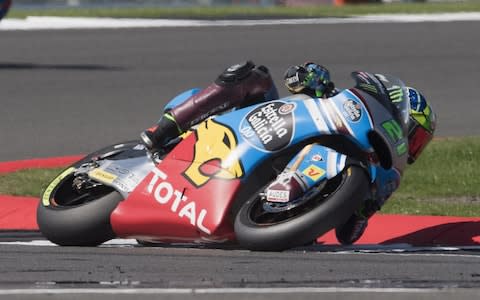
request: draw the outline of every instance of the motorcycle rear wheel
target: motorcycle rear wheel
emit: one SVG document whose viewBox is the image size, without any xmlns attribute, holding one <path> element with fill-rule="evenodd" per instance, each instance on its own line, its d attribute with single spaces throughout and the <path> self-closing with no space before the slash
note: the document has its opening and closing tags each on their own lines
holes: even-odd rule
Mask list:
<svg viewBox="0 0 480 300">
<path fill-rule="evenodd" d="M 287 212 L 271 213 L 264 210 L 259 195 L 257 194 L 245 202 L 236 216 L 234 225 L 236 238 L 241 246 L 250 250 L 267 251 L 279 251 L 294 247 L 301 246 L 311 243 L 319 236 L 345 222 L 361 204 L 368 194 L 369 181 L 365 170 L 358 166 L 352 165 L 336 177 L 330 180 L 328 195 L 320 199 L 312 199 L 307 204 Z"/>
</svg>

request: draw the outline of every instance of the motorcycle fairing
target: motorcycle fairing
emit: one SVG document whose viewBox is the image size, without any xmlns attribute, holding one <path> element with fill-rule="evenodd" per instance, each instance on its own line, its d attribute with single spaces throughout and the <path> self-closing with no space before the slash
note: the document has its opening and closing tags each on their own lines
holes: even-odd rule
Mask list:
<svg viewBox="0 0 480 300">
<path fill-rule="evenodd" d="M 315 137 L 332 134 L 344 134 L 366 152 L 373 151 L 368 139 L 368 133 L 372 128 L 372 122 L 365 106 L 355 94 L 349 91 L 345 91 L 330 99 L 318 99 L 303 95 L 296 95 L 237 110 L 205 121 L 199 124 L 194 133 L 189 135 L 166 156 L 157 166 L 114 211 L 111 216 L 112 227 L 118 236 L 162 240 L 196 240 L 203 237 L 212 240 L 223 240 L 232 238 L 231 221 L 228 220 L 228 212 L 237 195 L 241 183 L 247 181 L 256 171 L 258 166 L 284 149 L 295 146 Z M 313 154 L 301 166 L 307 174 L 306 181 L 312 184 L 316 181 L 334 176 L 344 168 L 345 156 L 318 145 L 318 151 L 325 160 L 310 164 L 326 172 L 317 178 L 307 164 L 315 159 Z"/>
<path fill-rule="evenodd" d="M 236 147 L 232 151 L 232 155 L 239 158 L 246 176 L 255 170 L 260 162 L 282 150 L 310 139 L 324 135 L 344 134 L 367 153 L 374 151 L 368 139 L 368 134 L 373 128 L 372 121 L 364 104 L 355 94 L 347 90 L 332 98 L 328 99 L 313 98 L 303 94 L 295 95 L 238 110 L 215 118 L 215 122 L 225 125 L 233 131 L 238 142 Z M 350 118 L 345 103 L 349 104 L 354 103 L 357 116 Z"/>
<path fill-rule="evenodd" d="M 87 171 L 90 178 L 116 189 L 125 199 L 152 170 L 155 166 L 152 160 L 146 155 L 118 160 L 112 160 L 108 159 L 97 161 L 98 167 L 92 169 Z M 82 169 L 81 169 L 76 172 L 82 172 Z M 144 146 L 140 145 L 138 146 L 142 147 Z"/>
<path fill-rule="evenodd" d="M 408 143 L 407 137 L 409 114 L 409 103 L 408 94 L 405 84 L 400 80 L 393 76 L 382 74 L 372 74 L 365 72 L 353 72 L 352 75 L 356 82 L 356 88 L 350 90 L 356 94 L 364 102 L 373 118 L 373 130 L 377 146 L 376 152 L 379 156 L 382 167 L 389 169 L 393 167 L 402 173 L 407 163 Z"/>
<path fill-rule="evenodd" d="M 286 171 L 295 170 L 307 189 L 311 188 L 312 186 L 317 185 L 320 181 L 333 178 L 337 175 L 344 169 L 347 156 L 327 147 L 317 144 L 308 146 L 308 151 L 304 154 L 301 152 L 290 161 L 285 169 Z"/>
<path fill-rule="evenodd" d="M 193 161 L 195 145 L 198 137 L 194 134 L 190 134 L 180 145 L 173 149 L 171 153 L 149 174 L 125 200 L 120 203 L 111 215 L 111 226 L 118 236 L 160 241 L 194 241 L 200 239 L 212 241 L 223 241 L 227 239 L 232 239 L 232 230 L 230 222 L 226 222 L 225 213 L 227 211 L 240 184 L 240 179 L 215 177 L 214 175 L 222 171 L 219 165 L 211 162 L 201 163 Z M 206 174 L 211 174 L 209 180 L 198 187 L 182 173 L 191 167 L 200 169 Z M 212 196 L 222 201 L 211 201 Z"/>
</svg>

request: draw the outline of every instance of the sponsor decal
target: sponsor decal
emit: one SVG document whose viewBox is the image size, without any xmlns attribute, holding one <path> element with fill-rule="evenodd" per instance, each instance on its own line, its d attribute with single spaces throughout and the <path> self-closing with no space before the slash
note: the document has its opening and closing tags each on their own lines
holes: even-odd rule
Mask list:
<svg viewBox="0 0 480 300">
<path fill-rule="evenodd" d="M 353 122 L 358 122 L 361 118 L 362 115 L 361 106 L 357 101 L 351 99 L 347 99 L 343 104 L 343 110 L 344 108 L 343 114 L 346 118 L 350 119 Z"/>
<path fill-rule="evenodd" d="M 403 138 L 403 134 L 402 129 L 398 123 L 398 122 L 392 119 L 383 123 L 382 124 L 383 129 L 385 130 L 388 136 L 393 143 L 396 143 Z"/>
<path fill-rule="evenodd" d="M 372 93 L 376 94 L 378 93 L 377 89 L 374 85 L 365 83 L 360 83 L 359 86 L 362 90 Z"/>
<path fill-rule="evenodd" d="M 70 167 L 57 176 L 48 186 L 45 190 L 42 197 L 42 203 L 45 207 L 50 205 L 50 198 L 52 193 L 61 181 L 71 174 L 75 171 L 75 167 Z"/>
<path fill-rule="evenodd" d="M 205 120 L 209 117 L 221 111 L 224 111 L 228 109 L 230 105 L 230 102 L 227 101 L 220 105 L 215 107 L 211 110 L 190 121 L 188 124 L 189 124 L 189 127 L 191 127 Z"/>
<path fill-rule="evenodd" d="M 205 184 L 212 178 L 231 180 L 241 178 L 244 173 L 243 167 L 235 151 L 237 144 L 236 134 L 228 127 L 211 119 L 200 124 L 197 128 L 195 132 L 197 140 L 194 147 L 194 157 L 190 166 L 184 171 L 183 176 L 195 186 L 199 187 Z M 204 167 L 206 163 L 217 163 L 221 168 L 215 168 L 215 173 L 208 173 Z"/>
<path fill-rule="evenodd" d="M 403 99 L 404 94 L 402 88 L 398 86 L 395 85 L 388 89 L 388 93 L 390 100 L 394 103 L 400 102 L 404 100 Z"/>
<path fill-rule="evenodd" d="M 294 128 L 293 113 L 295 109 L 295 104 L 291 103 L 287 103 L 278 101 L 263 104 L 257 107 L 248 113 L 241 122 L 239 130 L 247 142 L 258 149 L 269 151 L 277 151 L 282 149 L 289 145 L 293 136 Z"/>
<path fill-rule="evenodd" d="M 402 143 L 396 147 L 397 154 L 401 156 L 402 155 L 406 153 L 407 151 L 407 146 L 405 142 Z"/>
<path fill-rule="evenodd" d="M 144 150 L 145 148 L 146 147 L 142 144 L 140 144 L 136 145 L 133 149 L 134 150 Z"/>
<path fill-rule="evenodd" d="M 294 111 L 296 106 L 294 103 L 286 103 L 280 107 L 279 110 L 278 110 L 281 115 L 287 115 Z"/>
<path fill-rule="evenodd" d="M 115 175 L 110 173 L 103 170 L 97 168 L 89 172 L 89 177 L 93 179 L 97 180 L 104 183 L 110 184 L 118 177 Z"/>
<path fill-rule="evenodd" d="M 313 180 L 314 181 L 316 181 L 325 174 L 325 170 L 314 165 L 310 165 L 310 166 L 303 170 L 302 173 Z"/>
<path fill-rule="evenodd" d="M 287 85 L 298 84 L 300 81 L 298 76 L 298 72 L 293 76 L 289 77 L 285 79 Z"/>
<path fill-rule="evenodd" d="M 321 161 L 323 161 L 323 157 L 319 154 L 316 154 L 312 156 L 311 160 L 316 162 Z"/>
<path fill-rule="evenodd" d="M 285 203 L 289 201 L 289 196 L 290 192 L 286 190 L 270 190 L 270 188 L 267 192 L 267 201 L 272 202 Z"/>
<path fill-rule="evenodd" d="M 206 227 L 203 223 L 208 213 L 207 209 L 201 209 L 197 214 L 197 205 L 195 201 L 191 200 L 180 191 L 173 186 L 167 179 L 167 175 L 159 169 L 153 169 L 154 174 L 147 188 L 148 193 L 154 197 L 155 201 L 162 205 L 169 205 L 171 212 L 175 213 L 180 218 L 186 218 L 192 226 L 194 226 L 206 234 L 211 234 L 211 230 Z"/>
</svg>

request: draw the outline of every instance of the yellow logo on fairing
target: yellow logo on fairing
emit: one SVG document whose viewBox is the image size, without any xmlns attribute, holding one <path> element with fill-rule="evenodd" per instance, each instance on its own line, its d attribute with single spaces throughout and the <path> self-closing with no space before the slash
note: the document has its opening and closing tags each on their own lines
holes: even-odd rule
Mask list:
<svg viewBox="0 0 480 300">
<path fill-rule="evenodd" d="M 100 169 L 95 169 L 90 172 L 89 173 L 90 178 L 95 179 L 103 183 L 111 184 L 117 177 L 116 175 L 112 174 Z"/>
<path fill-rule="evenodd" d="M 184 176 L 195 185 L 198 187 L 203 185 L 208 182 L 211 178 L 228 179 L 234 179 L 241 178 L 244 173 L 243 168 L 240 161 L 233 150 L 235 150 L 237 146 L 236 136 L 230 128 L 212 120 L 208 120 L 200 124 L 196 130 L 196 134 L 197 140 L 194 147 L 194 157 L 192 163 L 184 173 Z M 205 166 L 208 162 L 218 163 L 219 169 L 215 169 L 215 173 L 211 174 L 206 173 Z"/>
<path fill-rule="evenodd" d="M 303 170 L 302 173 L 313 180 L 314 181 L 316 181 L 325 174 L 325 170 L 314 165 L 310 165 L 310 166 Z"/>
</svg>

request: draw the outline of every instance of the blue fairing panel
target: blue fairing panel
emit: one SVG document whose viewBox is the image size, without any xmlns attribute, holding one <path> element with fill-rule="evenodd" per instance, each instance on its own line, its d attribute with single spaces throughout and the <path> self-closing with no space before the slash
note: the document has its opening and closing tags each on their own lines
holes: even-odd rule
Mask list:
<svg viewBox="0 0 480 300">
<path fill-rule="evenodd" d="M 334 177 L 344 170 L 346 162 L 346 156 L 334 150 L 319 144 L 314 144 L 309 146 L 308 146 L 289 162 L 286 169 L 291 169 L 292 167 L 297 166 L 296 172 L 302 180 L 307 188 L 309 188 L 315 185 L 319 182 L 325 179 L 330 179 Z"/>
</svg>

